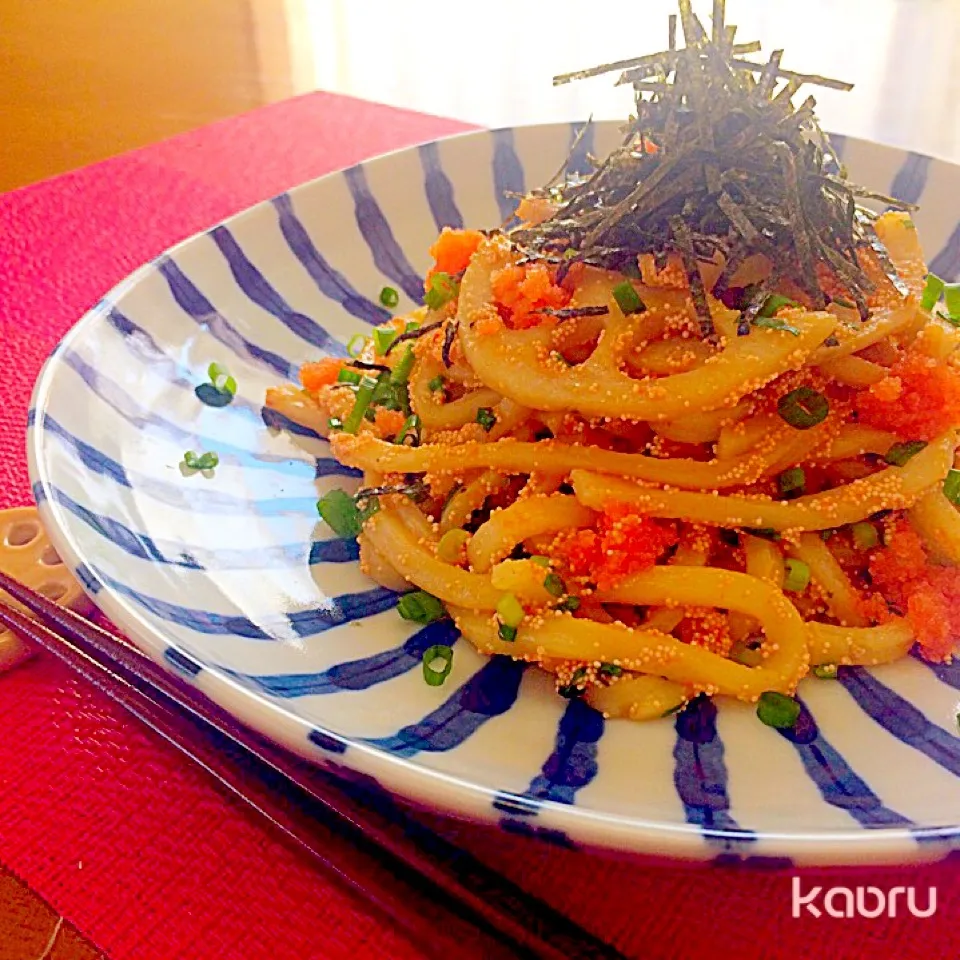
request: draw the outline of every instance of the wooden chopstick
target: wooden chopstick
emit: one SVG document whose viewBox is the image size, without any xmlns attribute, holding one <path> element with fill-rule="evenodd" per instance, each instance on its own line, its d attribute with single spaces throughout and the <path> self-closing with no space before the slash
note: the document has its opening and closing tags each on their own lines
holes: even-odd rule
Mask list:
<svg viewBox="0 0 960 960">
<path fill-rule="evenodd" d="M 197 691 L 180 683 L 140 652 L 79 615 L 61 607 L 0 571 L 0 587 L 39 617 L 39 624 L 0 601 L 0 621 L 65 662 L 217 779 L 221 785 L 269 821 L 282 836 L 318 861 L 331 875 L 387 915 L 430 954 L 444 957 L 461 956 L 466 945 L 477 947 L 480 957 L 525 956 L 551 959 L 618 958 L 621 954 L 472 856 L 429 830 L 395 806 L 362 791 L 348 795 L 319 769 L 283 751 L 239 723 Z"/>
</svg>

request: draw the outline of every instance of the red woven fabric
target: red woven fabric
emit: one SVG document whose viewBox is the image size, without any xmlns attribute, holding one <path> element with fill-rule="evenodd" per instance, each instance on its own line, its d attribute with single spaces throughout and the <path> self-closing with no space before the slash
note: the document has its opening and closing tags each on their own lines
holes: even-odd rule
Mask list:
<svg viewBox="0 0 960 960">
<path fill-rule="evenodd" d="M 420 951 L 283 846 L 166 745 L 52 662 L 40 658 L 0 679 L 0 857 L 115 960 L 303 960 L 315 957 L 420 957 Z M 0 507 L 30 502 L 23 443 L 29 392 L 45 356 L 81 313 L 131 270 L 168 246 L 238 210 L 306 179 L 389 149 L 465 129 L 463 124 L 330 95 L 315 94 L 262 110 L 0 197 L 0 461 Z M 678 869 L 571 853 L 494 831 L 430 818 L 431 824 L 636 958 L 898 957 L 903 959 L 960 956 L 960 929 L 952 922 L 960 888 L 957 870 L 951 863 L 911 870 L 804 876 L 804 890 L 815 884 L 913 884 L 938 887 L 938 913 L 932 918 L 859 919 L 791 918 L 790 874 L 723 869 Z"/>
</svg>

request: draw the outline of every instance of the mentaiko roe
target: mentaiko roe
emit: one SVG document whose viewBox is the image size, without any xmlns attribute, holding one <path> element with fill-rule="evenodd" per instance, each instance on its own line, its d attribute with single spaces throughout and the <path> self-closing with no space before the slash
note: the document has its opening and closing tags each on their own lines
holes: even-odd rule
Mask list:
<svg viewBox="0 0 960 960">
<path fill-rule="evenodd" d="M 909 353 L 890 368 L 889 375 L 869 388 L 856 392 L 853 405 L 861 423 L 893 432 L 904 439 L 929 441 L 957 425 L 960 408 L 960 374 L 952 367 L 917 353 Z"/>
<path fill-rule="evenodd" d="M 536 263 L 523 266 L 509 265 L 495 272 L 492 277 L 492 289 L 496 303 L 509 326 L 515 329 L 522 329 L 538 325 L 550 319 L 548 314 L 542 312 L 544 308 L 558 309 L 568 305 L 572 294 L 563 287 L 555 283 L 549 269 L 543 264 Z"/>
<path fill-rule="evenodd" d="M 938 566 L 930 563 L 920 538 L 905 519 L 898 523 L 887 546 L 874 552 L 869 561 L 869 570 L 874 587 L 903 612 L 911 625 L 923 656 L 932 661 L 948 661 L 953 652 L 956 637 L 960 636 L 960 576 L 953 568 Z"/>
<path fill-rule="evenodd" d="M 652 567 L 665 551 L 679 542 L 675 525 L 648 518 L 635 512 L 625 504 L 610 504 L 601 514 L 595 530 L 581 529 L 570 535 L 559 547 L 559 555 L 570 574 L 595 582 L 600 589 L 608 589 L 630 575 Z"/>
</svg>

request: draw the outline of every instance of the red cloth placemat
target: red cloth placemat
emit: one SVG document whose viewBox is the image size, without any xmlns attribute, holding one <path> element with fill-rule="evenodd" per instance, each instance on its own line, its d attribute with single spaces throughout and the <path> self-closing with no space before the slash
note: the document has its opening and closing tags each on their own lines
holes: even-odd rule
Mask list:
<svg viewBox="0 0 960 960">
<path fill-rule="evenodd" d="M 304 960 L 316 957 L 420 957 L 420 951 L 356 901 L 329 884 L 159 740 L 53 662 L 40 658 L 0 678 L 0 858 L 115 960 Z M 78 316 L 126 274 L 173 243 L 248 205 L 312 177 L 399 146 L 467 129 L 466 125 L 327 94 L 315 94 L 277 105 L 0 197 L 0 484 L 0 507 L 30 502 L 24 452 L 25 420 L 31 386 L 46 355 Z M 960 930 L 952 923 L 960 888 L 960 876 L 952 862 L 919 869 L 804 876 L 804 890 L 813 884 L 913 884 L 938 890 L 938 912 L 930 919 L 791 918 L 790 873 L 721 869 L 684 869 L 601 859 L 481 828 L 429 817 L 430 823 L 633 957 L 672 958 L 887 957 L 927 959 L 960 955 Z"/>
</svg>

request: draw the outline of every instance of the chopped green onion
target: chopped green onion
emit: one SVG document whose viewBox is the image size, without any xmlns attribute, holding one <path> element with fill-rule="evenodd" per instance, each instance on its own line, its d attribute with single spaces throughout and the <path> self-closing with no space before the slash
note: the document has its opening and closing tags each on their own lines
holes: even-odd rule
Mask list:
<svg viewBox="0 0 960 960">
<path fill-rule="evenodd" d="M 328 429 L 331 431 L 342 431 L 343 427 L 343 422 L 340 418 L 332 417 L 328 419 Z"/>
<path fill-rule="evenodd" d="M 624 281 L 613 288 L 612 293 L 621 311 L 625 314 L 630 314 L 644 311 L 647 308 L 634 287 L 629 281 Z"/>
<path fill-rule="evenodd" d="M 337 383 L 346 383 L 354 385 L 359 385 L 363 375 L 358 371 L 347 367 L 342 367 L 338 374 Z"/>
<path fill-rule="evenodd" d="M 453 648 L 447 645 L 433 645 L 426 650 L 422 657 L 422 665 L 424 680 L 429 686 L 441 686 L 452 670 Z"/>
<path fill-rule="evenodd" d="M 224 366 L 214 362 L 209 365 L 208 370 L 208 376 L 210 381 L 214 388 L 222 393 L 228 394 L 234 396 L 237 390 L 237 384 L 235 379 Z"/>
<path fill-rule="evenodd" d="M 811 574 L 809 566 L 804 562 L 795 558 L 790 558 L 785 561 L 785 574 L 783 584 L 783 589 L 794 592 L 801 592 L 806 589 L 810 581 Z"/>
<path fill-rule="evenodd" d="M 384 286 L 379 295 L 379 300 L 382 306 L 386 308 L 395 308 L 399 303 L 399 294 L 393 287 Z"/>
<path fill-rule="evenodd" d="M 534 555 L 530 557 L 530 561 L 541 566 L 550 568 L 551 562 L 547 556 L 541 555 Z"/>
<path fill-rule="evenodd" d="M 798 304 L 788 297 L 777 294 L 772 294 L 767 297 L 757 315 L 757 319 L 765 319 L 772 318 L 781 309 L 788 306 L 797 306 Z"/>
<path fill-rule="evenodd" d="M 417 321 L 407 321 L 405 325 L 404 333 L 409 333 L 420 328 L 421 324 Z"/>
<path fill-rule="evenodd" d="M 800 704 L 793 698 L 774 691 L 767 691 L 762 693 L 758 701 L 756 710 L 758 718 L 766 725 L 779 729 L 789 729 L 794 727 L 800 714 Z"/>
<path fill-rule="evenodd" d="M 789 494 L 801 495 L 805 489 L 806 478 L 804 469 L 801 467 L 795 467 L 787 470 L 780 474 L 778 478 L 778 482 L 780 493 L 785 496 Z"/>
<path fill-rule="evenodd" d="M 939 277 L 932 273 L 927 275 L 925 285 L 922 292 L 920 305 L 922 310 L 931 311 L 939 300 L 944 291 L 945 285 L 944 281 Z"/>
<path fill-rule="evenodd" d="M 752 646 L 751 641 L 741 640 L 734 643 L 730 649 L 729 658 L 740 664 L 751 667 L 759 666 L 763 659 L 761 651 L 758 646 Z"/>
<path fill-rule="evenodd" d="M 833 536 L 837 533 L 836 529 L 832 528 L 827 528 L 820 532 L 821 539 L 826 542 Z"/>
<path fill-rule="evenodd" d="M 568 612 L 574 612 L 579 609 L 581 602 L 578 597 L 572 595 L 566 597 L 557 605 L 556 609 Z"/>
<path fill-rule="evenodd" d="M 564 595 L 565 591 L 565 586 L 562 580 L 556 573 L 549 572 L 542 583 L 544 587 L 553 597 L 560 597 Z"/>
<path fill-rule="evenodd" d="M 355 539 L 363 529 L 359 510 L 353 498 L 342 490 L 336 489 L 328 492 L 317 502 L 317 510 L 321 518 L 333 531 L 337 536 L 343 539 Z"/>
<path fill-rule="evenodd" d="M 856 309 L 856 304 L 853 302 L 845 298 L 835 297 L 832 302 L 841 307 L 848 309 Z"/>
<path fill-rule="evenodd" d="M 943 492 L 947 499 L 955 505 L 960 506 L 960 470 L 950 469 L 948 472 L 943 484 Z"/>
<path fill-rule="evenodd" d="M 502 623 L 513 628 L 519 627 L 525 616 L 525 611 L 516 596 L 508 592 L 502 596 L 497 603 L 496 608 L 497 615 Z"/>
<path fill-rule="evenodd" d="M 943 293 L 944 301 L 949 315 L 948 319 L 955 320 L 960 320 L 960 283 L 944 284 Z"/>
<path fill-rule="evenodd" d="M 565 698 L 570 699 L 580 696 L 585 688 L 581 686 L 586 677 L 587 673 L 586 668 L 580 667 L 571 675 L 570 682 L 566 685 L 558 687 L 557 691 L 560 696 Z"/>
<path fill-rule="evenodd" d="M 390 346 L 397 336 L 397 331 L 393 329 L 377 327 L 373 330 L 372 335 L 377 355 L 385 355 Z"/>
<path fill-rule="evenodd" d="M 885 462 L 893 466 L 904 466 L 911 458 L 924 449 L 928 444 L 924 441 L 915 440 L 894 444 L 888 451 L 884 458 Z"/>
<path fill-rule="evenodd" d="M 779 533 L 773 528 L 746 528 L 742 528 L 743 532 L 753 536 L 768 540 L 775 541 L 780 539 Z"/>
<path fill-rule="evenodd" d="M 427 387 L 432 392 L 442 391 L 444 387 L 444 379 L 440 374 L 428 381 Z"/>
<path fill-rule="evenodd" d="M 378 385 L 378 380 L 366 375 L 362 378 L 357 388 L 354 405 L 343 424 L 343 432 L 352 434 L 356 433 L 370 405 Z"/>
<path fill-rule="evenodd" d="M 777 407 L 778 415 L 792 427 L 802 430 L 814 427 L 825 420 L 829 412 L 829 404 L 827 399 L 821 394 L 807 386 L 800 386 L 779 399 Z"/>
<path fill-rule="evenodd" d="M 404 354 L 393 370 L 390 377 L 390 381 L 393 385 L 398 386 L 406 385 L 415 362 L 415 358 L 412 345 L 408 347 Z"/>
<path fill-rule="evenodd" d="M 496 416 L 491 408 L 483 407 L 478 409 L 476 416 L 476 422 L 482 426 L 485 431 L 489 432 L 496 423 Z"/>
<path fill-rule="evenodd" d="M 753 321 L 753 325 L 757 327 L 773 329 L 789 333 L 795 336 L 800 336 L 802 330 L 787 323 L 780 318 L 759 316 Z"/>
<path fill-rule="evenodd" d="M 432 310 L 438 310 L 457 296 L 459 289 L 458 285 L 447 272 L 439 272 L 432 275 L 425 296 L 426 305 Z"/>
<path fill-rule="evenodd" d="M 442 619 L 445 615 L 445 610 L 441 601 L 436 597 L 424 591 L 419 590 L 406 594 L 400 598 L 397 608 L 402 618 L 421 624 L 427 624 Z"/>
<path fill-rule="evenodd" d="M 454 564 L 459 563 L 463 557 L 463 549 L 470 537 L 470 533 L 462 529 L 452 529 L 444 533 L 437 544 L 437 558 L 444 562 Z"/>
<path fill-rule="evenodd" d="M 821 679 L 836 679 L 838 674 L 838 668 L 836 664 L 824 664 L 813 667 L 813 672 L 815 676 Z"/>
<path fill-rule="evenodd" d="M 602 663 L 598 671 L 598 675 L 613 678 L 621 677 L 623 673 L 623 668 L 616 664 L 610 663 Z"/>
<path fill-rule="evenodd" d="M 569 260 L 577 256 L 578 251 L 572 247 L 567 247 L 561 255 L 563 259 Z"/>
<path fill-rule="evenodd" d="M 215 452 L 211 451 L 205 453 L 200 456 L 197 462 L 199 470 L 213 470 L 219 463 L 219 455 Z"/>
<path fill-rule="evenodd" d="M 368 338 L 363 334 L 357 333 L 350 338 L 346 345 L 346 351 L 349 356 L 353 358 L 359 357 L 365 348 Z"/>
<path fill-rule="evenodd" d="M 878 546 L 880 541 L 879 533 L 874 525 L 868 522 L 865 521 L 856 523 L 851 526 L 851 532 L 854 546 L 857 550 L 864 551 L 870 550 Z"/>
<path fill-rule="evenodd" d="M 189 469 L 198 470 L 199 468 L 199 455 L 193 450 L 184 452 L 183 462 Z"/>
<path fill-rule="evenodd" d="M 512 627 L 502 622 L 498 624 L 498 637 L 505 642 L 515 642 L 518 631 L 516 627 Z"/>
<path fill-rule="evenodd" d="M 407 418 L 393 442 L 398 445 L 403 445 L 408 435 L 413 439 L 412 447 L 420 445 L 421 423 L 419 415 L 413 414 Z"/>
</svg>

